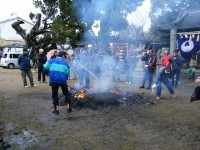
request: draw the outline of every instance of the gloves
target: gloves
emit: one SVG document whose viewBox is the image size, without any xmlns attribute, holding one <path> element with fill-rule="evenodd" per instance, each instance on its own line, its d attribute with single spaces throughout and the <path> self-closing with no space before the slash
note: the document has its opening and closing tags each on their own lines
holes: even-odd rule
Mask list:
<svg viewBox="0 0 200 150">
<path fill-rule="evenodd" d="M 145 68 L 148 68 L 148 65 L 144 65 Z"/>
<path fill-rule="evenodd" d="M 156 84 L 154 83 L 152 86 L 152 93 L 154 96 L 155 92 Z"/>
<path fill-rule="evenodd" d="M 152 85 L 152 89 L 155 89 L 156 88 L 156 84 L 155 83 Z"/>
</svg>

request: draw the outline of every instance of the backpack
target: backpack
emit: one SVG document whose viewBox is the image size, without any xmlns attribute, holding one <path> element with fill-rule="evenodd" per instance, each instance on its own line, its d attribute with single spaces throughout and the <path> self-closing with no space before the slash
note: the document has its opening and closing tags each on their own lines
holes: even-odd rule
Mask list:
<svg viewBox="0 0 200 150">
<path fill-rule="evenodd" d="M 194 91 L 193 95 L 191 97 L 190 102 L 191 102 L 195 101 L 200 100 L 200 87 L 198 86 L 197 86 Z"/>
</svg>

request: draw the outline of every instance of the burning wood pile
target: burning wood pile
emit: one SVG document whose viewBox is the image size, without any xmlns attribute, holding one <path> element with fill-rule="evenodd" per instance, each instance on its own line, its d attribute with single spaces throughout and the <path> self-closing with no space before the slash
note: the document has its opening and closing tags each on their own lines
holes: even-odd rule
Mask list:
<svg viewBox="0 0 200 150">
<path fill-rule="evenodd" d="M 80 89 L 71 89 L 71 93 L 72 103 L 73 107 L 96 109 L 104 108 L 113 106 L 126 105 L 128 106 L 133 105 L 150 105 L 150 103 L 152 104 L 149 97 L 146 97 L 146 96 L 142 94 L 126 92 L 115 87 L 106 91 L 102 92 L 92 90 Z"/>
<path fill-rule="evenodd" d="M 91 88 L 90 90 L 82 89 L 77 90 L 73 89 L 72 92 L 73 99 L 74 98 L 78 100 L 83 100 L 88 98 L 92 98 L 91 94 L 92 95 L 93 95 L 97 93 L 101 93 L 102 92 L 93 91 Z M 116 95 L 120 95 L 120 90 L 118 89 L 109 89 L 111 90 L 107 90 L 109 91 L 104 93 L 110 93 Z"/>
<path fill-rule="evenodd" d="M 75 99 L 82 100 L 86 98 L 85 90 L 83 89 L 77 91 L 73 94 Z"/>
</svg>

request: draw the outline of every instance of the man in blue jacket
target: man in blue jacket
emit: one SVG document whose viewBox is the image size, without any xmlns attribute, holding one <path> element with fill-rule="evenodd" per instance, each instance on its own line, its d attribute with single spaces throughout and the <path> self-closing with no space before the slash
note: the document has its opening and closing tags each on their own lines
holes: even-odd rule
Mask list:
<svg viewBox="0 0 200 150">
<path fill-rule="evenodd" d="M 174 90 L 169 80 L 170 73 L 171 71 L 171 67 L 169 66 L 165 66 L 167 67 L 163 67 L 158 70 L 156 74 L 154 84 L 152 85 L 152 89 L 156 88 L 156 94 L 157 98 L 155 99 L 160 100 L 162 89 L 161 83 L 164 83 L 170 93 L 172 97 L 176 97 L 176 95 L 174 95 Z"/>
<path fill-rule="evenodd" d="M 69 98 L 69 93 L 67 84 L 67 80 L 69 76 L 70 72 L 69 67 L 67 63 L 64 59 L 66 58 L 66 54 L 64 51 L 60 51 L 57 58 L 51 59 L 44 64 L 44 72 L 49 73 L 50 82 L 50 86 L 52 86 L 52 97 L 53 101 L 54 109 L 52 112 L 52 113 L 59 114 L 59 110 L 58 103 L 59 105 L 58 93 L 59 87 L 61 87 L 64 97 L 65 95 L 65 100 L 67 104 L 67 112 L 69 113 L 72 111 L 71 106 L 71 102 Z"/>
<path fill-rule="evenodd" d="M 33 76 L 32 72 L 31 71 L 30 59 L 30 55 L 28 54 L 28 50 L 27 48 L 23 48 L 23 54 L 21 54 L 18 58 L 18 62 L 19 68 L 21 71 L 21 75 L 23 80 L 23 84 L 25 88 L 29 87 L 27 85 L 26 75 L 28 76 L 30 83 L 31 87 L 35 87 L 37 85 L 34 85 Z"/>
</svg>

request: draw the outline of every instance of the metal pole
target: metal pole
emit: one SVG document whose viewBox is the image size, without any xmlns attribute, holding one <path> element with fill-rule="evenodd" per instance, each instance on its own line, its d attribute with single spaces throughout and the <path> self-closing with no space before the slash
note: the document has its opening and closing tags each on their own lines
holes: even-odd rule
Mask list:
<svg viewBox="0 0 200 150">
<path fill-rule="evenodd" d="M 94 77 L 97 79 L 99 78 L 96 76 L 90 71 L 81 64 L 79 62 L 79 65 L 89 73 Z"/>
</svg>

